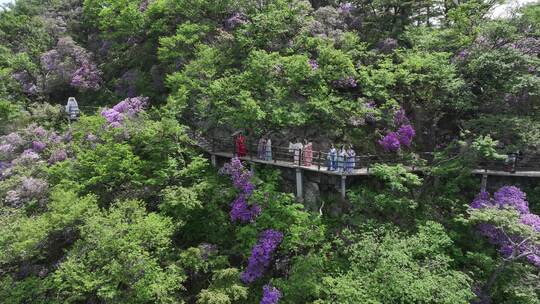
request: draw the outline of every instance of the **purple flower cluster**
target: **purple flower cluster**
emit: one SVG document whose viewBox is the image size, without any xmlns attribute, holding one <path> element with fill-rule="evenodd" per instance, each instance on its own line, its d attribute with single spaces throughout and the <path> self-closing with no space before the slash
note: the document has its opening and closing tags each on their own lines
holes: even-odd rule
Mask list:
<svg viewBox="0 0 540 304">
<path fill-rule="evenodd" d="M 412 125 L 410 125 L 409 120 L 406 115 L 405 110 L 401 107 L 394 115 L 393 120 L 395 126 L 400 126 L 397 132 L 390 132 L 382 139 L 378 143 L 382 146 L 385 151 L 390 152 L 396 152 L 400 150 L 401 146 L 405 146 L 410 147 L 412 140 L 416 134 L 416 133 Z"/>
<path fill-rule="evenodd" d="M 15 190 L 10 190 L 6 192 L 6 195 L 4 199 L 6 203 L 7 203 L 11 206 L 17 208 L 17 207 L 21 207 L 21 200 L 19 192 Z"/>
<path fill-rule="evenodd" d="M 22 152 L 22 153 L 17 159 L 13 160 L 13 163 L 19 165 L 25 165 L 32 164 L 40 159 L 40 156 L 35 152 L 31 149 L 27 149 Z"/>
<path fill-rule="evenodd" d="M 402 145 L 409 147 L 411 145 L 412 141 L 412 140 L 416 134 L 415 130 L 414 129 L 411 125 L 402 125 L 397 132 L 397 135 L 399 139 L 399 143 Z"/>
<path fill-rule="evenodd" d="M 317 70 L 319 67 L 317 60 L 313 59 L 309 59 L 309 64 L 312 70 Z"/>
<path fill-rule="evenodd" d="M 525 214 L 529 213 L 528 203 L 526 200 L 526 194 L 518 188 L 514 186 L 504 186 L 494 193 L 494 201 L 497 205 L 501 207 L 508 206 L 512 207 L 519 211 L 520 214 Z"/>
<path fill-rule="evenodd" d="M 338 88 L 346 89 L 355 88 L 357 87 L 357 83 L 356 79 L 352 76 L 348 76 L 335 81 L 334 82 L 334 86 Z"/>
<path fill-rule="evenodd" d="M 390 53 L 395 49 L 398 47 L 398 42 L 396 39 L 392 38 L 386 38 L 378 43 L 377 45 L 377 49 L 381 52 L 386 54 Z"/>
<path fill-rule="evenodd" d="M 67 154 L 65 150 L 61 149 L 57 150 L 54 150 L 56 151 L 52 152 L 48 160 L 48 162 L 50 165 L 63 161 L 67 159 Z"/>
<path fill-rule="evenodd" d="M 231 208 L 230 215 L 231 221 L 239 221 L 242 223 L 246 223 L 253 222 L 261 212 L 261 208 L 257 203 L 249 204 L 248 203 L 249 198 L 255 189 L 255 185 L 251 181 L 252 173 L 244 167 L 239 158 L 233 158 L 230 163 L 224 165 L 220 172 L 222 174 L 230 175 L 233 182 L 234 187 L 240 191 L 240 192 L 236 199 L 231 204 Z"/>
<path fill-rule="evenodd" d="M 241 279 L 244 283 L 248 284 L 253 282 L 262 276 L 264 272 L 268 267 L 272 258 L 274 252 L 282 241 L 283 237 L 282 233 L 276 230 L 268 229 L 261 234 L 257 243 L 252 249 L 251 255 L 248 260 L 248 265 L 246 270 L 241 273 Z"/>
<path fill-rule="evenodd" d="M 532 37 L 526 37 L 510 45 L 510 47 L 523 53 L 528 55 L 535 56 L 539 54 L 540 54 L 540 39 Z"/>
<path fill-rule="evenodd" d="M 105 108 L 101 113 L 102 116 L 106 118 L 107 121 L 111 127 L 120 127 L 126 116 L 129 118 L 134 118 L 136 115 L 144 110 L 148 103 L 148 98 L 146 97 L 139 96 L 132 98 L 128 98 L 122 101 L 116 105 L 111 109 Z"/>
<path fill-rule="evenodd" d="M 150 4 L 151 4 L 151 0 L 144 0 L 140 3 L 139 7 L 139 11 L 141 12 L 145 12 Z"/>
<path fill-rule="evenodd" d="M 339 8 L 341 12 L 348 13 L 350 13 L 354 8 L 353 4 L 349 2 L 345 2 L 345 3 L 340 4 Z"/>
<path fill-rule="evenodd" d="M 5 143 L 10 145 L 16 148 L 24 144 L 25 141 L 22 138 L 19 134 L 15 133 L 11 133 L 7 135 L 6 135 L 4 139 Z"/>
<path fill-rule="evenodd" d="M 251 183 L 252 173 L 244 167 L 240 159 L 238 158 L 233 158 L 230 163 L 225 164 L 220 171 L 221 174 L 230 175 L 232 179 L 234 187 L 244 193 L 250 195 L 254 188 L 253 184 Z"/>
<path fill-rule="evenodd" d="M 76 70 L 72 76 L 71 85 L 76 88 L 86 90 L 90 89 L 93 90 L 99 90 L 101 81 L 100 72 L 95 64 L 89 61 L 84 61 L 80 63 L 80 67 Z"/>
<path fill-rule="evenodd" d="M 469 206 L 474 209 L 495 208 L 499 209 L 506 208 L 513 208 L 520 214 L 520 223 L 528 226 L 540 233 L 540 216 L 530 213 L 525 193 L 515 186 L 505 186 L 496 191 L 492 199 L 487 192 L 480 192 Z M 477 226 L 478 231 L 488 239 L 490 243 L 499 246 L 499 251 L 506 259 L 514 254 L 519 255 L 525 255 L 529 262 L 540 268 L 540 244 L 536 244 L 532 242 L 524 241 L 522 237 L 514 235 L 509 235 L 500 228 L 488 223 L 484 223 Z"/>
<path fill-rule="evenodd" d="M 247 16 L 240 12 L 234 12 L 226 21 L 225 19 L 224 25 L 227 30 L 231 30 L 235 29 L 238 25 L 244 24 L 248 22 Z"/>
<path fill-rule="evenodd" d="M 470 57 L 470 51 L 468 49 L 464 49 L 460 51 L 459 51 L 453 59 L 453 62 L 459 61 L 463 61 Z"/>
<path fill-rule="evenodd" d="M 33 95 L 37 94 L 40 90 L 36 84 L 35 80 L 34 79 L 30 73 L 26 71 L 18 71 L 14 73 L 13 72 L 12 77 L 18 82 L 21 87 L 22 91 L 27 94 Z"/>
<path fill-rule="evenodd" d="M 34 199 L 40 199 L 44 197 L 48 189 L 48 183 L 44 180 L 31 177 L 23 177 L 20 185 L 17 189 L 13 189 L 6 192 L 5 202 L 14 208 L 18 208 L 22 207 L 25 203 L 30 201 Z"/>
<path fill-rule="evenodd" d="M 68 83 L 74 87 L 81 89 L 90 89 L 95 90 L 99 89 L 101 81 L 100 72 L 95 64 L 92 60 L 92 54 L 83 48 L 76 44 L 74 40 L 70 37 L 66 36 L 59 39 L 55 48 L 41 55 L 40 60 L 42 68 L 47 72 L 47 82 L 54 80 L 61 83 Z"/>
<path fill-rule="evenodd" d="M 29 128 L 36 137 L 40 138 L 44 138 L 47 136 L 47 132 L 43 127 L 35 125 L 33 125 L 29 127 Z"/>
<path fill-rule="evenodd" d="M 62 136 L 58 135 L 57 133 L 53 132 L 49 137 L 49 139 L 50 143 L 57 144 L 61 143 L 62 139 Z"/>
<path fill-rule="evenodd" d="M 239 221 L 242 223 L 247 223 L 252 222 L 260 215 L 261 211 L 261 207 L 257 204 L 253 204 L 250 206 L 247 201 L 245 194 L 240 194 L 231 204 L 231 208 L 230 215 L 231 221 Z"/>
<path fill-rule="evenodd" d="M 33 141 L 32 144 L 32 148 L 35 152 L 39 153 L 43 151 L 46 147 L 46 144 L 44 142 L 40 141 Z"/>
<path fill-rule="evenodd" d="M 14 148 L 11 144 L 0 144 L 0 159 L 7 159 L 11 158 L 12 154 L 13 154 L 15 149 Z"/>
<path fill-rule="evenodd" d="M 400 107 L 398 111 L 395 113 L 393 118 L 394 124 L 395 126 L 399 126 L 404 124 L 408 124 L 409 122 L 409 120 L 403 107 Z"/>
<path fill-rule="evenodd" d="M 25 197 L 31 198 L 32 197 L 36 197 L 41 195 L 47 190 L 48 186 L 47 182 L 41 179 L 38 179 L 30 177 L 26 177 L 22 180 L 20 193 Z"/>
<path fill-rule="evenodd" d="M 268 284 L 267 284 L 263 286 L 263 297 L 260 302 L 260 304 L 277 304 L 282 296 L 282 293 L 276 288 Z"/>
<path fill-rule="evenodd" d="M 0 180 L 2 180 L 4 179 L 6 174 L 5 173 L 7 170 L 8 169 L 10 168 L 11 164 L 7 162 L 4 162 L 0 161 Z"/>
<path fill-rule="evenodd" d="M 400 142 L 398 134 L 395 132 L 389 132 L 383 139 L 379 140 L 379 144 L 382 146 L 385 151 L 390 152 L 397 152 L 400 148 Z"/>
</svg>

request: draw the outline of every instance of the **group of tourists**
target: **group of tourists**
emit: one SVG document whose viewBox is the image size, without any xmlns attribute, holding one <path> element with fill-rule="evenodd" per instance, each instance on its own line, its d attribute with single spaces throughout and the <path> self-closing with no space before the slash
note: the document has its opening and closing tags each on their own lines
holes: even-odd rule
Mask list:
<svg viewBox="0 0 540 304">
<path fill-rule="evenodd" d="M 289 153 L 293 153 L 293 160 L 295 164 L 300 164 L 304 166 L 311 166 L 313 163 L 313 144 L 306 139 L 303 143 L 297 139 L 294 143 L 289 141 Z"/>
<path fill-rule="evenodd" d="M 333 144 L 326 156 L 327 166 L 328 171 L 347 172 L 352 172 L 356 164 L 356 153 L 351 145 L 347 146 L 343 145 L 337 150 Z M 289 142 L 288 151 L 292 156 L 292 160 L 295 164 L 308 167 L 313 165 L 313 143 L 306 139 L 303 142 L 297 138 L 294 142 Z M 262 160 L 268 161 L 272 161 L 273 157 L 272 146 L 272 141 L 270 136 L 262 136 L 259 140 L 257 146 L 257 157 Z M 235 151 L 236 156 L 241 157 L 247 156 L 246 137 L 241 133 L 237 133 L 235 141 Z"/>
<path fill-rule="evenodd" d="M 268 136 L 264 136 L 259 139 L 259 140 L 257 148 L 258 156 L 258 158 L 263 160 L 270 161 L 272 160 L 272 142 L 270 137 Z"/>
<path fill-rule="evenodd" d="M 328 166 L 328 171 L 348 172 L 352 172 L 354 170 L 356 163 L 356 153 L 351 145 L 347 146 L 343 145 L 338 149 L 332 144 L 327 156 Z"/>
</svg>

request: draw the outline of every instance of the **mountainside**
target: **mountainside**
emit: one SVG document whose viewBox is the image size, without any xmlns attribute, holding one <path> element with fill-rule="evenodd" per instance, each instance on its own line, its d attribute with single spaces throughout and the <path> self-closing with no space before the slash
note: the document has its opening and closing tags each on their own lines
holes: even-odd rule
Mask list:
<svg viewBox="0 0 540 304">
<path fill-rule="evenodd" d="M 489 18 L 492 9 L 505 1 L 489 0 L 349 0 L 18 0 L 0 13 L 0 298 L 2 303 L 387 303 L 540 303 L 540 188 L 536 178 L 518 178 L 519 170 L 540 171 L 540 5 L 534 2 L 499 19 Z M 322 172 L 303 181 L 310 193 L 295 198 L 289 171 L 234 158 L 215 169 L 196 137 L 215 149 L 214 137 L 230 143 L 226 152 L 246 153 L 269 162 L 284 158 L 306 167 L 321 164 Z M 348 178 L 345 199 L 339 196 L 330 170 L 353 172 L 369 165 L 369 176 Z M 470 171 L 490 165 L 510 177 L 490 177 L 486 189 L 481 189 L 481 178 Z"/>
</svg>

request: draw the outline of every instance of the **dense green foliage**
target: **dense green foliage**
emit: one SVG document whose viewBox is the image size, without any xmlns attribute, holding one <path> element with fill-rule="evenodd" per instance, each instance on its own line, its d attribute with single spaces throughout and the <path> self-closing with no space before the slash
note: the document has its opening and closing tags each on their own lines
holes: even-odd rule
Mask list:
<svg viewBox="0 0 540 304">
<path fill-rule="evenodd" d="M 20 0 L 0 13 L 0 298 L 2 303 L 185 303 L 215 304 L 260 303 L 271 285 L 281 291 L 280 303 L 540 303 L 539 269 L 524 259 L 509 259 L 475 229 L 486 222 L 538 242 L 538 231 L 526 226 L 512 210 L 471 211 L 467 206 L 478 192 L 479 181 L 469 172 L 479 160 L 500 159 L 516 148 L 533 155 L 540 147 L 540 4 L 531 4 L 505 19 L 489 19 L 489 11 L 502 0 L 431 1 L 359 0 L 352 1 L 300 0 Z M 398 164 L 375 164 L 370 178 L 356 181 L 343 202 L 330 195 L 321 197 L 316 207 L 300 204 L 288 190 L 286 175 L 262 166 L 256 167 L 245 191 L 212 166 L 188 135 L 193 128 L 204 134 L 227 134 L 243 128 L 250 138 L 273 131 L 277 143 L 308 136 L 323 148 L 336 141 L 354 144 L 359 152 L 388 156 L 377 142 L 387 133 L 400 127 L 394 115 L 404 110 L 417 133 L 414 142 L 394 155 L 422 169 L 420 173 Z M 268 264 L 254 282 L 248 285 L 241 276 L 255 259 L 262 235 L 269 230 L 282 233 L 266 256 Z M 246 223 L 230 220 L 231 202 L 237 198 L 261 209 Z M 83 113 L 78 121 L 68 125 L 62 107 L 69 96 L 76 96 Z M 531 213 L 540 213 L 540 188 L 523 182 L 522 189 L 528 193 Z M 120 110 L 134 100 L 145 105 L 138 109 Z M 429 169 L 421 151 L 434 151 Z"/>
</svg>

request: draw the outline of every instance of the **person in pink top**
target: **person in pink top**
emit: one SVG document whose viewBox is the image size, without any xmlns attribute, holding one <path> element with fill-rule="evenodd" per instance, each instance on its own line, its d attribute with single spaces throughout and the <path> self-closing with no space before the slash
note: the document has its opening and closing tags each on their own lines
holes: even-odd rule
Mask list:
<svg viewBox="0 0 540 304">
<path fill-rule="evenodd" d="M 307 140 L 305 140 L 305 142 L 303 152 L 303 165 L 306 166 L 311 166 L 313 161 L 313 152 L 312 143 Z"/>
</svg>

